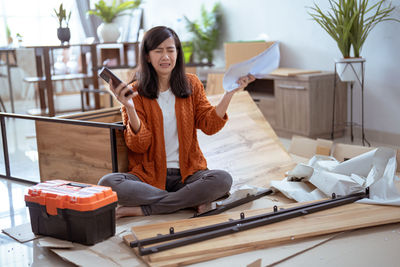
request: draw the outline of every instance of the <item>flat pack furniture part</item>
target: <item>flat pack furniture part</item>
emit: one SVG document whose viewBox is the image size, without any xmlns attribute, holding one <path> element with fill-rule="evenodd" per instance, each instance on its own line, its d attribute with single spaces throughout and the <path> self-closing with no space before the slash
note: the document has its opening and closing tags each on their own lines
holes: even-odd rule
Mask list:
<svg viewBox="0 0 400 267">
<path fill-rule="evenodd" d="M 127 171 L 127 149 L 123 139 L 123 131 L 126 127 L 119 121 L 115 121 L 117 117 L 120 121 L 120 116 L 119 107 L 109 109 L 99 110 L 92 112 L 87 112 L 83 114 L 77 114 L 61 117 L 46 117 L 6 113 L 0 112 L 0 125 L 2 136 L 3 151 L 5 170 L 5 175 L 0 174 L 0 177 L 20 181 L 26 181 L 21 177 L 13 177 L 11 173 L 10 156 L 7 138 L 6 119 L 15 119 L 30 120 L 35 122 L 39 162 L 40 178 L 42 182 L 49 180 L 61 179 L 92 184 L 97 184 L 99 177 L 111 172 L 122 172 Z"/>
<path fill-rule="evenodd" d="M 234 220 L 223 223 L 206 226 L 179 232 L 175 232 L 173 227 L 170 228 L 170 233 L 167 235 L 160 235 L 150 238 L 142 240 L 137 240 L 130 243 L 130 247 L 138 247 L 140 256 L 151 254 L 174 248 L 191 244 L 202 241 L 242 231 L 297 217 L 323 210 L 351 203 L 370 195 L 368 187 L 365 192 L 356 193 L 346 196 L 336 197 L 334 194 L 330 200 L 324 200 L 307 204 L 292 208 L 278 210 L 277 206 L 274 206 L 274 210 L 273 212 L 247 218 L 245 218 L 244 213 L 241 213 L 241 218 L 238 220 Z M 144 248 L 143 245 L 155 244 L 160 242 L 164 243 Z M 164 241 L 175 240 L 175 241 L 166 242 Z"/>
<path fill-rule="evenodd" d="M 222 205 L 208 211 L 201 213 L 196 214 L 192 217 L 201 217 L 205 216 L 216 215 L 226 211 L 233 208 L 260 198 L 271 194 L 273 193 L 273 189 L 266 189 L 254 194 L 249 194 L 245 197 L 232 202 L 225 205 Z"/>
<path fill-rule="evenodd" d="M 332 234 L 348 231 L 368 228 L 373 229 L 372 227 L 400 222 L 400 206 L 374 205 L 356 203 L 349 204 L 291 219 L 252 229 L 181 247 L 143 256 L 139 255 L 138 248 L 132 248 L 133 252 L 149 266 L 179 266 L 201 262 L 227 256 L 240 254 L 245 252 L 256 251 L 260 249 L 290 246 L 307 242 L 313 239 L 326 240 L 326 235 L 337 236 Z M 135 240 L 134 235 L 139 239 L 151 238 L 158 233 L 168 233 L 170 226 L 174 226 L 176 232 L 223 222 L 241 217 L 239 211 L 227 213 L 206 217 L 182 219 L 174 221 L 156 223 L 148 225 L 135 226 L 131 227 L 132 232 L 126 234 L 123 238 L 125 243 L 128 247 L 130 242 Z M 272 207 L 267 209 L 245 210 L 244 214 L 248 217 L 270 212 Z M 299 205 L 299 203 L 291 203 L 280 207 L 288 208 Z"/>
</svg>

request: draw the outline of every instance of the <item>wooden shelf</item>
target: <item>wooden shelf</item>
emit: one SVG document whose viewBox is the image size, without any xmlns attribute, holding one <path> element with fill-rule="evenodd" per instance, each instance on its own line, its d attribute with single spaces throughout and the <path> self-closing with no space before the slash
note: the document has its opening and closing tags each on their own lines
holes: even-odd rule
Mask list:
<svg viewBox="0 0 400 267">
<path fill-rule="evenodd" d="M 72 80 L 89 78 L 93 77 L 86 74 L 80 73 L 76 74 L 72 74 L 56 75 L 52 75 L 51 78 L 52 81 L 57 81 Z M 42 76 L 44 77 L 25 77 L 23 80 L 26 82 L 31 83 L 35 83 L 43 81 L 47 80 L 46 79 L 46 77 Z"/>
</svg>

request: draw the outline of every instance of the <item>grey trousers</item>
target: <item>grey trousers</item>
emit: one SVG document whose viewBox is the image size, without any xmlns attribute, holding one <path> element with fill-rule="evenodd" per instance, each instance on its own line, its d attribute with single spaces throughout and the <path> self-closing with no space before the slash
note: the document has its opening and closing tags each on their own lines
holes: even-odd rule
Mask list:
<svg viewBox="0 0 400 267">
<path fill-rule="evenodd" d="M 181 209 L 192 207 L 211 202 L 223 196 L 228 193 L 232 184 L 232 177 L 228 172 L 221 170 L 202 170 L 197 172 L 190 176 L 182 184 L 182 180 L 179 169 L 167 169 L 166 190 L 162 190 L 143 182 L 133 174 L 125 173 L 112 173 L 104 176 L 99 180 L 99 185 L 108 186 L 117 193 L 119 204 L 125 206 L 141 206 L 144 215 L 171 213 Z"/>
</svg>

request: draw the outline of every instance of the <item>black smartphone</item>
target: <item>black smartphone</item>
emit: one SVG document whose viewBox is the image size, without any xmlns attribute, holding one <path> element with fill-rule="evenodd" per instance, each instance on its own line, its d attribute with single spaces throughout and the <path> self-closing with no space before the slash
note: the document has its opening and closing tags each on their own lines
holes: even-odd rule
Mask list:
<svg viewBox="0 0 400 267">
<path fill-rule="evenodd" d="M 104 67 L 100 70 L 99 74 L 99 78 L 100 77 L 108 83 L 109 83 L 110 78 L 111 79 L 113 83 L 113 86 L 116 87 L 122 83 L 122 81 L 112 72 L 106 67 Z M 125 97 L 130 96 L 128 95 L 133 94 L 133 92 L 134 91 L 130 90 L 125 94 Z"/>
</svg>

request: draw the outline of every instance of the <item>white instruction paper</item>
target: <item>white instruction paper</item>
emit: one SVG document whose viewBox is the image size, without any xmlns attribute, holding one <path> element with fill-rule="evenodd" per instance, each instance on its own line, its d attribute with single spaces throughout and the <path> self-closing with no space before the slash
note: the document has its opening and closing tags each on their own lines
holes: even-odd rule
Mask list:
<svg viewBox="0 0 400 267">
<path fill-rule="evenodd" d="M 304 182 L 291 182 L 286 179 L 279 181 L 272 181 L 270 186 L 280 191 L 288 197 L 300 202 L 320 199 L 324 197 L 329 197 L 334 193 L 337 195 L 346 195 L 363 191 L 369 186 L 369 197 L 358 201 L 360 203 L 394 205 L 400 206 L 400 179 L 396 175 L 396 151 L 390 148 L 385 148 L 381 147 L 363 154 L 341 163 L 329 157 L 314 156 L 307 165 L 313 168 L 312 176 L 308 178 L 308 184 Z M 296 176 L 295 169 L 290 172 L 291 176 Z M 305 175 L 303 172 L 299 172 L 299 176 Z M 311 189 L 312 185 L 316 187 L 315 191 Z"/>
<path fill-rule="evenodd" d="M 265 78 L 267 74 L 278 68 L 280 59 L 279 42 L 275 42 L 274 44 L 258 55 L 246 61 L 241 62 L 236 64 L 232 64 L 226 72 L 223 79 L 223 86 L 226 91 L 231 91 L 239 87 L 237 83 L 238 79 L 251 73 L 255 78 L 260 79 Z"/>
</svg>

